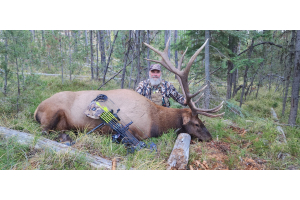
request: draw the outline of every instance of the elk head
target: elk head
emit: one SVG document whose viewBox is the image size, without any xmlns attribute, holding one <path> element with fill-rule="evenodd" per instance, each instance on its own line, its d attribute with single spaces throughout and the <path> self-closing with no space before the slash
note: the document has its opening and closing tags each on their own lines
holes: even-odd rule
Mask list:
<svg viewBox="0 0 300 200">
<path fill-rule="evenodd" d="M 182 119 L 183 119 L 182 130 L 188 133 L 192 136 L 199 138 L 203 141 L 207 141 L 212 139 L 211 135 L 202 122 L 198 117 L 198 114 L 203 115 L 210 117 L 218 117 L 224 115 L 224 112 L 220 114 L 215 115 L 211 114 L 219 111 L 223 106 L 223 100 L 217 107 L 210 109 L 201 109 L 196 107 L 195 104 L 204 94 L 202 94 L 195 102 L 191 99 L 195 97 L 208 86 L 206 85 L 201 89 L 197 92 L 193 94 L 190 93 L 188 85 L 188 75 L 191 67 L 193 63 L 197 56 L 205 46 L 208 40 L 200 47 L 190 59 L 185 69 L 181 70 L 181 67 L 183 60 L 188 48 L 186 49 L 181 58 L 178 65 L 178 69 L 171 63 L 168 57 L 168 49 L 170 38 L 169 39 L 163 52 L 161 52 L 150 45 L 146 43 L 143 44 L 145 45 L 156 53 L 161 57 L 160 61 L 148 59 L 145 60 L 152 61 L 158 63 L 162 65 L 168 70 L 176 75 L 177 79 L 179 82 L 186 99 L 186 104 L 189 106 L 190 110 L 189 112 L 183 114 Z"/>
</svg>

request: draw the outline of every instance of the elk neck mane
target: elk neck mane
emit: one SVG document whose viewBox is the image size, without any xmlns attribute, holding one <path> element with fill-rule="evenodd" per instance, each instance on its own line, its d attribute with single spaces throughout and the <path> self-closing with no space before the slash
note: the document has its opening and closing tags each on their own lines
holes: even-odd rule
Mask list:
<svg viewBox="0 0 300 200">
<path fill-rule="evenodd" d="M 191 114 L 191 110 L 187 108 L 177 109 L 179 108 L 168 108 L 161 106 L 155 105 L 155 109 L 150 110 L 152 116 L 154 116 L 152 120 L 151 133 L 151 137 L 157 137 L 168 131 L 170 129 L 175 129 L 182 128 L 183 122 L 183 116 L 190 116 Z"/>
</svg>

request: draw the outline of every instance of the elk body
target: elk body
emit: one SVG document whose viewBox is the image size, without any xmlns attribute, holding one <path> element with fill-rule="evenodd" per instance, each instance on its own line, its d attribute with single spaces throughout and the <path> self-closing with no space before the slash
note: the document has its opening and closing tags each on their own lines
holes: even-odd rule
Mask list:
<svg viewBox="0 0 300 200">
<path fill-rule="evenodd" d="M 157 105 L 148 99 L 132 90 L 122 89 L 117 90 L 101 91 L 85 91 L 71 92 L 67 91 L 58 93 L 47 99 L 40 104 L 36 110 L 34 115 L 36 120 L 41 123 L 44 132 L 48 132 L 51 130 L 65 131 L 63 130 L 90 130 L 100 124 L 102 120 L 87 117 L 84 113 L 91 101 L 100 94 L 104 94 L 114 102 L 120 110 L 128 116 L 139 129 L 134 129 L 134 136 L 140 139 L 144 139 L 152 137 L 157 137 L 168 131 L 171 128 L 175 129 L 182 128 L 182 132 L 188 132 L 202 140 L 208 140 L 212 137 L 203 124 L 200 119 L 194 118 L 191 115 L 191 109 L 180 109 L 168 108 Z M 108 126 L 101 129 L 104 132 L 109 132 L 110 128 Z M 123 118 L 121 114 L 119 118 Z"/>
<path fill-rule="evenodd" d="M 176 133 L 184 132 L 203 141 L 207 141 L 213 138 L 202 122 L 198 117 L 198 114 L 214 117 L 222 116 L 224 113 L 216 115 L 209 114 L 219 111 L 222 107 L 223 102 L 218 106 L 212 109 L 202 109 L 196 108 L 192 99 L 204 89 L 205 87 L 192 96 L 189 92 L 187 78 L 189 70 L 194 60 L 203 48 L 205 44 L 199 49 L 191 59 L 184 71 L 175 68 L 167 58 L 168 43 L 164 52 L 160 52 L 149 45 L 145 43 L 145 45 L 152 49 L 162 57 L 162 61 L 153 61 L 160 63 L 179 77 L 179 81 L 186 97 L 186 103 L 190 108 L 179 109 L 169 108 L 157 105 L 148 99 L 132 90 L 122 89 L 103 91 L 82 91 L 74 92 L 66 91 L 55 94 L 51 97 L 43 101 L 37 108 L 34 114 L 35 119 L 41 124 L 43 131 L 48 132 L 51 130 L 63 131 L 68 130 L 91 130 L 102 122 L 100 119 L 94 119 L 87 117 L 84 113 L 91 101 L 96 98 L 99 94 L 104 94 L 115 103 L 118 108 L 132 120 L 135 125 L 132 129 L 132 134 L 137 138 L 141 140 L 152 137 L 157 137 L 172 128 L 180 130 Z M 106 133 L 111 130 L 109 126 L 105 126 L 100 130 Z M 184 56 L 185 52 L 180 61 L 180 67 Z M 119 115 L 121 119 L 123 115 Z"/>
</svg>

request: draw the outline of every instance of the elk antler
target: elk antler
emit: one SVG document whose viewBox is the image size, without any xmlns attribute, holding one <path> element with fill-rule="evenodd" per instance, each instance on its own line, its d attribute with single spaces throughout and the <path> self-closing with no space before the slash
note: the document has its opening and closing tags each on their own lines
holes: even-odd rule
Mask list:
<svg viewBox="0 0 300 200">
<path fill-rule="evenodd" d="M 147 47 L 151 49 L 156 53 L 162 58 L 160 61 L 148 59 L 145 58 L 145 60 L 152 61 L 158 63 L 162 65 L 171 72 L 177 75 L 179 83 L 180 83 L 181 87 L 186 98 L 186 102 L 192 111 L 192 113 L 194 116 L 198 114 L 204 115 L 210 117 L 218 117 L 224 115 L 224 112 L 220 114 L 214 115 L 209 113 L 214 113 L 219 111 L 223 106 L 223 102 L 222 100 L 221 104 L 214 108 L 210 109 L 202 109 L 198 108 L 195 106 L 195 102 L 192 101 L 192 98 L 199 94 L 202 91 L 208 86 L 206 85 L 201 89 L 197 92 L 193 94 L 190 93 L 188 85 L 188 75 L 191 67 L 193 63 L 197 56 L 205 46 L 208 40 L 208 38 L 205 42 L 195 53 L 190 59 L 185 69 L 181 71 L 181 67 L 183 60 L 188 48 L 186 49 L 181 58 L 179 62 L 178 69 L 172 64 L 168 57 L 168 48 L 170 40 L 170 37 L 163 52 L 160 51 L 156 49 L 150 45 L 146 43 L 143 44 L 147 46 Z M 196 102 L 203 96 L 202 94 L 199 99 Z"/>
</svg>

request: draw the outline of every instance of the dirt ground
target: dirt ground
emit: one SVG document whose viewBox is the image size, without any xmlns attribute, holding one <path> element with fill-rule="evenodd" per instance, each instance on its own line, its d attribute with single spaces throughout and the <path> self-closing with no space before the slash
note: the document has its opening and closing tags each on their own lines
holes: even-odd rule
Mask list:
<svg viewBox="0 0 300 200">
<path fill-rule="evenodd" d="M 218 141 L 212 141 L 210 142 L 206 142 L 201 145 L 194 148 L 193 149 L 197 154 L 200 159 L 194 161 L 188 166 L 190 170 L 228 170 L 232 169 L 241 170 L 261 170 L 266 169 L 265 165 L 266 161 L 261 159 L 254 159 L 249 157 L 237 158 L 231 155 L 231 144 L 229 143 Z M 244 136 L 247 132 L 246 130 L 235 126 L 229 126 L 229 128 L 237 134 Z M 251 144 L 244 144 L 243 147 L 249 146 Z"/>
<path fill-rule="evenodd" d="M 193 161 L 190 166 L 189 165 L 190 170 L 227 170 L 231 169 L 252 170 L 261 170 L 266 169 L 264 163 L 266 162 L 263 160 L 258 160 L 260 159 L 255 160 L 251 158 L 241 158 L 237 161 L 236 159 L 231 159 L 229 153 L 230 155 L 230 144 L 228 143 L 217 141 L 213 141 L 205 144 L 204 146 L 195 148 L 196 153 L 201 156 L 201 159 Z"/>
</svg>

